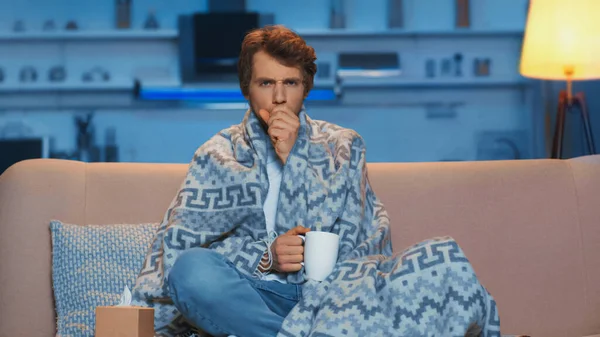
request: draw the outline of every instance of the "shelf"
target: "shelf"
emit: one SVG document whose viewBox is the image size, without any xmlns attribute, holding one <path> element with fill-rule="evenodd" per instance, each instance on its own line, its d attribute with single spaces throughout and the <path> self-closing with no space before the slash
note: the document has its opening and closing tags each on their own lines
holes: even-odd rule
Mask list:
<svg viewBox="0 0 600 337">
<path fill-rule="evenodd" d="M 435 78 L 419 80 L 408 80 L 404 78 L 396 77 L 388 77 L 386 78 L 344 78 L 341 83 L 341 88 L 388 88 L 395 89 L 399 88 L 408 89 L 454 89 L 452 88 L 465 89 L 494 88 L 505 87 L 520 87 L 529 83 L 525 80 L 514 79 L 516 80 L 496 80 L 489 78 L 483 78 L 479 79 L 475 78 L 465 79 L 443 79 Z"/>
<path fill-rule="evenodd" d="M 382 30 L 373 30 L 333 29 L 320 29 L 316 30 L 299 30 L 296 32 L 306 39 L 315 38 L 340 37 L 356 38 L 357 37 L 395 37 L 418 38 L 453 37 L 479 37 L 490 38 L 494 37 L 501 38 L 518 38 L 523 37 L 524 32 L 521 30 L 474 30 L 466 29 L 444 30 L 433 30 L 429 31 L 423 30 L 419 31 L 413 30 L 396 29 Z"/>
<path fill-rule="evenodd" d="M 96 92 L 119 91 L 133 90 L 134 86 L 133 82 L 129 83 L 113 83 L 109 82 L 105 83 L 87 83 L 83 82 L 81 83 L 28 83 L 9 85 L 0 84 L 0 93 L 6 94 L 17 93 L 30 93 L 53 92 Z"/>
<path fill-rule="evenodd" d="M 20 33 L 16 32 L 0 33 L 0 41 L 57 41 L 82 40 L 88 42 L 91 40 L 163 40 L 176 39 L 178 36 L 178 30 L 164 30 L 114 30 L 92 31 L 79 30 L 79 31 L 26 32 Z"/>
<path fill-rule="evenodd" d="M 523 36 L 523 31 L 519 30 L 472 30 L 466 29 L 421 31 L 397 29 L 381 30 L 327 29 L 318 29 L 314 30 L 306 29 L 297 31 L 303 38 L 317 38 L 340 37 L 354 38 L 359 37 L 395 37 L 418 38 L 453 37 L 484 37 L 486 38 L 497 37 L 519 38 Z M 24 41 L 55 40 L 59 41 L 78 40 L 146 40 L 177 39 L 179 34 L 177 30 L 173 29 L 151 30 L 127 30 L 109 30 L 89 31 L 81 30 L 75 31 L 25 32 L 21 33 L 15 32 L 10 32 L 0 33 L 0 41 Z"/>
<path fill-rule="evenodd" d="M 380 78 L 376 79 L 361 78 L 357 79 L 345 79 L 341 85 L 341 89 L 363 88 L 404 89 L 473 89 L 482 88 L 521 87 L 527 84 L 528 80 L 497 80 L 489 79 L 447 80 L 432 79 L 428 80 L 410 80 L 395 78 Z M 147 99 L 169 100 L 188 99 L 213 100 L 230 102 L 243 100 L 243 96 L 239 93 L 239 89 L 219 88 L 194 88 L 172 87 L 151 87 L 141 89 L 142 98 Z M 0 84 L 0 93 L 4 94 L 17 93 L 68 92 L 72 93 L 79 92 L 98 92 L 135 90 L 135 83 L 109 83 L 59 83 L 55 84 L 47 83 L 41 83 L 4 85 Z M 313 90 L 311 99 L 322 100 L 329 100 L 334 99 L 331 88 L 322 90 Z"/>
</svg>

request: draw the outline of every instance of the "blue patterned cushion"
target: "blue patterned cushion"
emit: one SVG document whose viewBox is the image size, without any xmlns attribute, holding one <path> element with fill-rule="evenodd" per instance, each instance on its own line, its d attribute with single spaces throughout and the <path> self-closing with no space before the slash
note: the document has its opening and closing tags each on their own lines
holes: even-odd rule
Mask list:
<svg viewBox="0 0 600 337">
<path fill-rule="evenodd" d="M 131 289 L 140 270 L 146 253 L 155 234 L 158 224 L 81 225 L 65 224 L 59 221 L 51 221 L 50 226 L 52 237 L 52 272 L 57 320 L 57 336 L 93 336 L 95 327 L 95 307 L 118 304 L 125 285 Z"/>
</svg>

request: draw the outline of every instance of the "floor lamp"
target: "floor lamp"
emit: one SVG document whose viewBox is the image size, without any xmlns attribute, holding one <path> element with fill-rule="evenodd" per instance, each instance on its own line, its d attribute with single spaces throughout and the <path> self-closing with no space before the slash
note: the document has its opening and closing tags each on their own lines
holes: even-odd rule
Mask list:
<svg viewBox="0 0 600 337">
<path fill-rule="evenodd" d="M 568 112 L 578 112 L 581 116 L 588 150 L 591 155 L 596 153 L 587 105 L 583 93 L 572 94 L 572 81 L 600 79 L 600 21 L 598 17 L 600 10 L 600 0 L 530 0 L 530 3 L 522 49 L 520 64 L 520 72 L 523 76 L 537 79 L 566 81 L 566 89 L 561 91 L 558 98 L 558 106 L 552 147 L 551 158 L 561 158 L 562 154 L 565 122 Z"/>
</svg>

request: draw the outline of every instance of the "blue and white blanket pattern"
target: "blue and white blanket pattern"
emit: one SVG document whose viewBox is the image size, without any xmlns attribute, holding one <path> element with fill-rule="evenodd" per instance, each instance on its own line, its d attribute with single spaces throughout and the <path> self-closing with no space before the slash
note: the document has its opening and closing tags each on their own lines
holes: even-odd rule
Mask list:
<svg viewBox="0 0 600 337">
<path fill-rule="evenodd" d="M 452 238 L 435 238 L 420 243 L 401 252 L 392 253 L 389 218 L 383 205 L 370 186 L 367 174 L 364 141 L 355 131 L 322 121 L 312 120 L 303 109 L 299 115 L 301 124 L 296 142 L 284 166 L 277 211 L 275 232 L 281 234 L 298 225 L 314 229 L 318 222 L 323 230 L 340 235 L 339 258 L 333 273 L 324 282 L 306 281 L 303 270 L 289 274 L 286 281 L 302 285 L 303 297 L 285 319 L 279 336 L 463 336 L 470 324 L 477 323 L 485 337 L 500 336 L 500 324 L 495 301 L 479 281 L 463 252 Z M 257 267 L 268 245 L 263 205 L 268 191 L 268 181 L 266 169 L 268 137 L 255 113 L 248 109 L 242 122 L 222 131 L 198 148 L 189 166 L 187 175 L 164 217 L 147 255 L 133 291 L 134 305 L 149 306 L 155 309 L 156 336 L 183 336 L 193 330 L 171 302 L 165 280 L 177 257 L 185 250 L 194 247 L 207 247 L 225 255 L 241 272 L 254 277 L 262 277 Z"/>
</svg>

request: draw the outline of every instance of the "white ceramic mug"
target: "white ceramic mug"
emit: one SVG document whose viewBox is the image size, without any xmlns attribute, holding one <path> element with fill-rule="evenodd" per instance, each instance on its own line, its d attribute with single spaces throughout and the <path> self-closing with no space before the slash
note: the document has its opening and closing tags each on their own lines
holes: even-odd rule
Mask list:
<svg viewBox="0 0 600 337">
<path fill-rule="evenodd" d="M 327 278 L 332 271 L 337 261 L 339 244 L 339 235 L 334 233 L 314 231 L 310 231 L 303 236 L 299 236 L 304 240 L 304 265 L 307 278 L 318 281 L 322 281 Z"/>
</svg>

